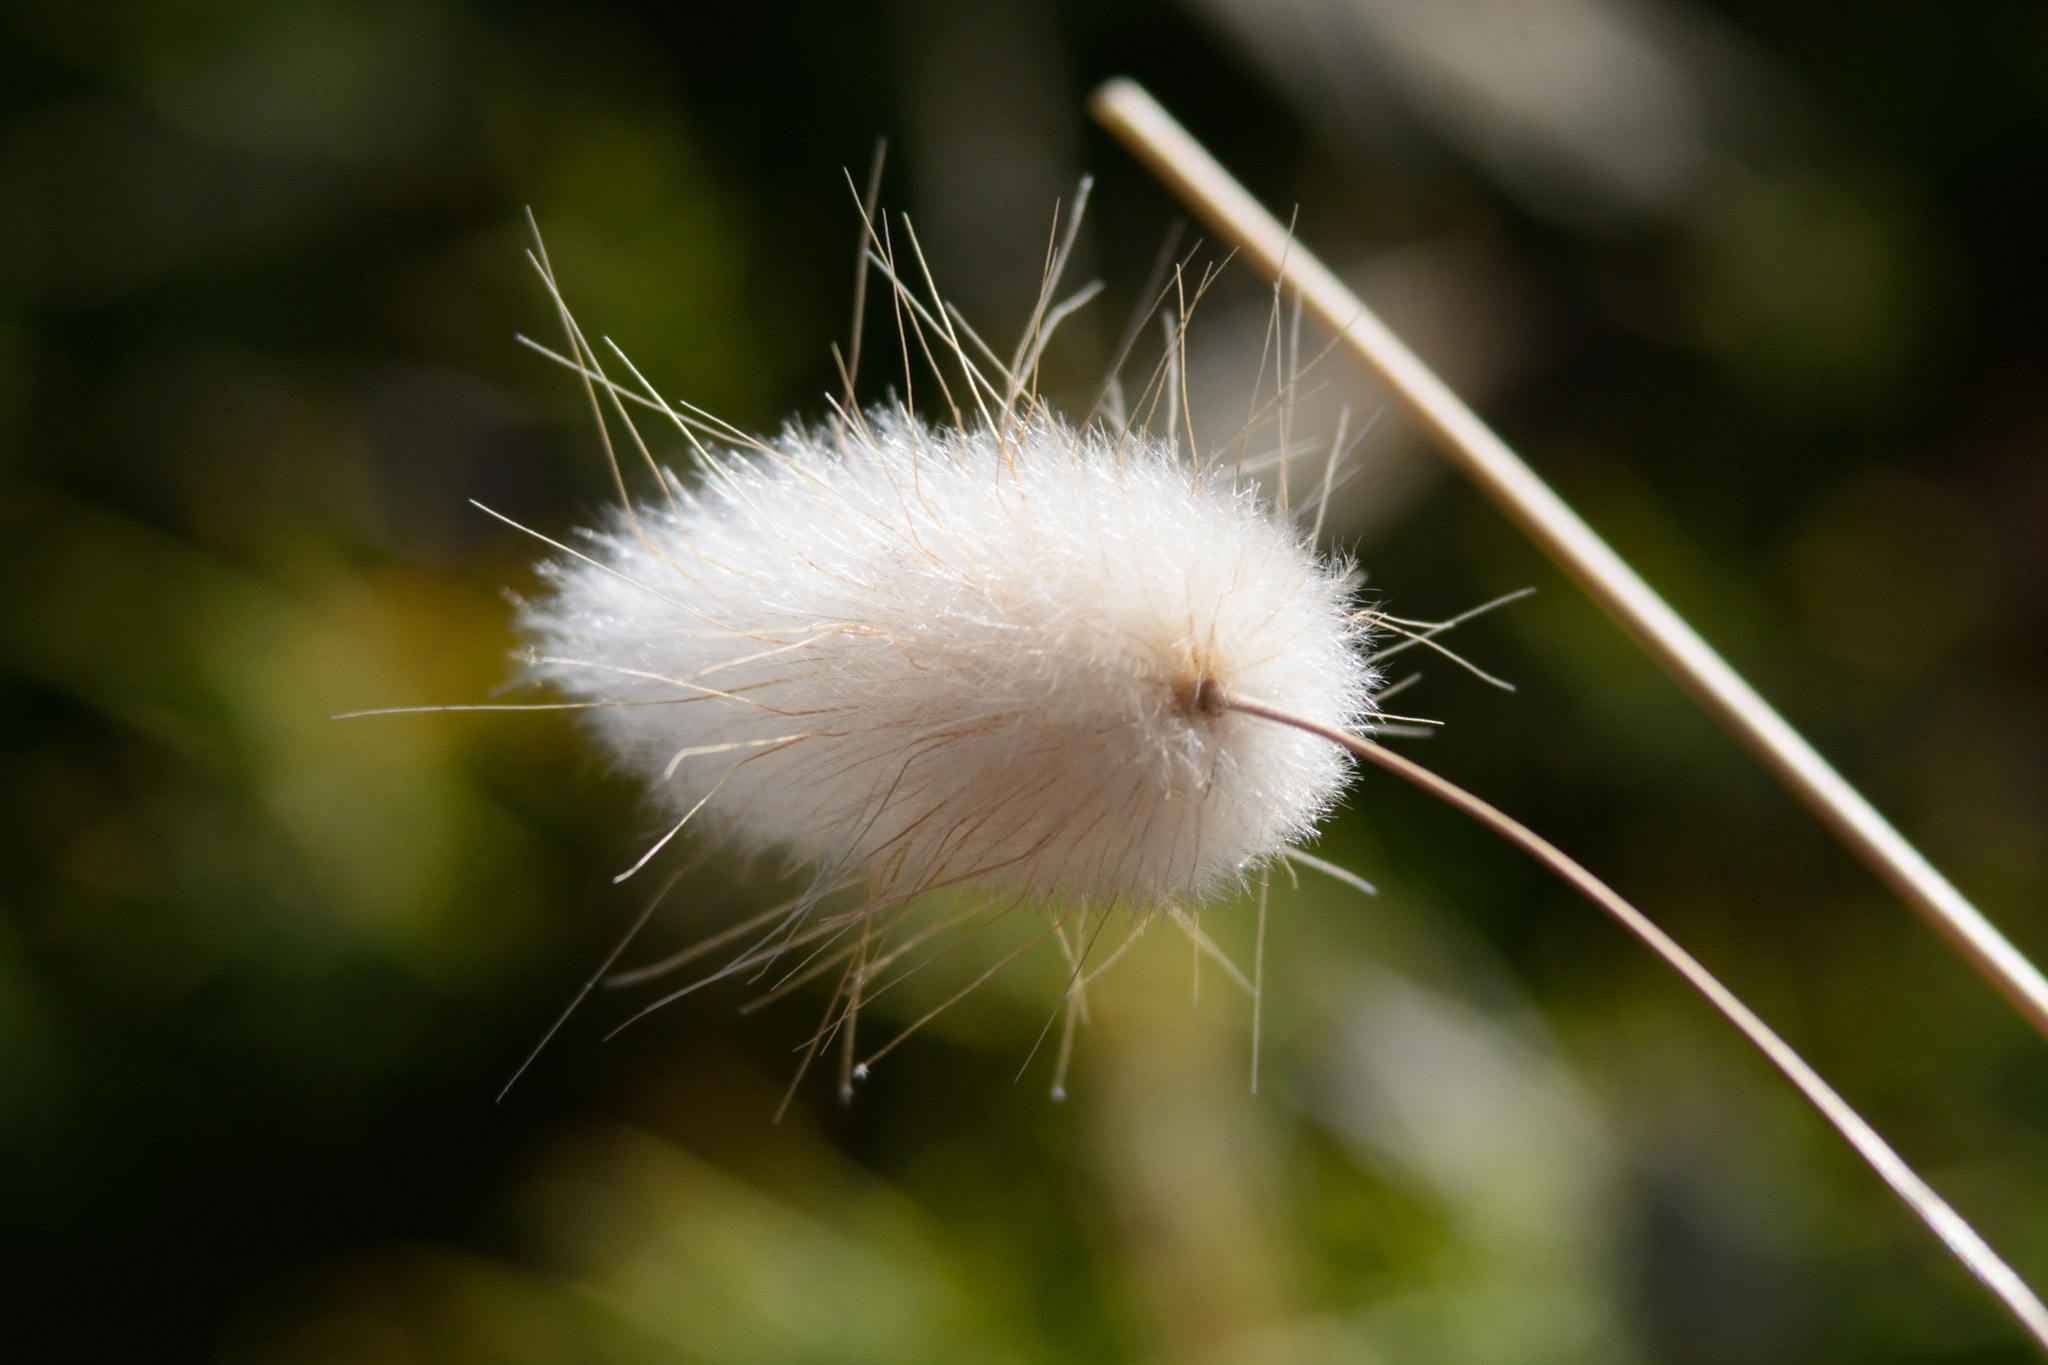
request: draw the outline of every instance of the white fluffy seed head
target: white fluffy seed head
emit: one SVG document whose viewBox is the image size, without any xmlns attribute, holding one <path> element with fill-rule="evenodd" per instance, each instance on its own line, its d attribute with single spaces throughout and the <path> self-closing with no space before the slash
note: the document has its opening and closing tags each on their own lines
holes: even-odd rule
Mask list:
<svg viewBox="0 0 2048 1365">
<path fill-rule="evenodd" d="M 1372 682 L 1343 566 L 1322 563 L 1299 530 L 1226 473 L 1201 475 L 1153 439 L 1071 428 L 1043 416 L 993 429 L 934 429 L 899 410 L 829 428 L 788 430 L 756 452 L 715 452 L 700 477 L 673 485 L 546 568 L 554 592 L 523 612 L 535 677 L 592 707 L 588 721 L 623 769 L 641 777 L 672 820 L 690 819 L 751 850 L 775 850 L 833 882 L 855 877 L 894 895 L 967 882 L 1137 904 L 1203 897 L 1308 835 L 1341 793 L 1348 763 L 1334 746 L 1297 730 L 1221 709 L 1223 696 L 1253 699 L 1327 726 L 1352 727 L 1365 716 Z"/>
</svg>

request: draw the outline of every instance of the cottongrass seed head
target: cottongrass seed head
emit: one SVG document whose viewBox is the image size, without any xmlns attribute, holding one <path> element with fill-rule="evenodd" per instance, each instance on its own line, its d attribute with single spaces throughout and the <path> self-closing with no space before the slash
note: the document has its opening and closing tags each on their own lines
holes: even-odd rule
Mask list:
<svg viewBox="0 0 2048 1365">
<path fill-rule="evenodd" d="M 1200 472 L 1158 438 L 1096 426 L 1076 430 L 1048 414 L 935 429 L 898 406 L 816 427 L 793 426 L 752 450 L 706 450 L 693 478 L 664 475 L 663 496 L 625 511 L 544 570 L 554 591 L 523 610 L 533 677 L 584 703 L 592 730 L 678 827 L 688 821 L 750 851 L 779 852 L 825 885 L 856 881 L 892 900 L 963 883 L 1135 909 L 1201 901 L 1311 834 L 1344 787 L 1350 761 L 1322 738 L 1224 709 L 1223 696 L 1252 699 L 1330 727 L 1351 728 L 1367 716 L 1372 682 L 1345 566 L 1320 560 L 1305 534 L 1226 467 Z"/>
<path fill-rule="evenodd" d="M 618 386 L 563 302 L 543 249 L 533 259 L 556 301 L 572 354 L 551 356 L 581 375 L 621 496 L 604 521 L 542 566 L 550 591 L 521 608 L 527 675 L 580 711 L 619 769 L 640 781 L 666 827 L 619 880 L 638 872 L 688 829 L 695 844 L 780 858 L 797 877 L 795 898 L 645 968 L 604 975 L 661 901 L 665 886 L 554 1027 L 597 985 L 645 982 L 720 951 L 716 966 L 633 1014 L 625 1024 L 714 981 L 745 975 L 763 1005 L 833 971 L 839 980 L 789 1091 L 825 1044 L 837 1040 L 841 1093 L 937 1010 L 858 1063 L 855 1037 L 862 1007 L 940 951 L 935 936 L 1026 907 L 1045 911 L 1035 943 L 1054 938 L 1070 965 L 1052 1088 L 1060 1096 L 1086 989 L 1162 911 L 1251 993 L 1256 1086 L 1262 952 L 1243 974 L 1198 929 L 1199 906 L 1285 855 L 1364 884 L 1294 850 L 1340 797 L 1353 758 L 1327 738 L 1370 717 L 1377 676 L 1363 647 L 1376 615 L 1354 609 L 1350 565 L 1325 561 L 1285 506 L 1266 501 L 1240 462 L 1183 456 L 1178 424 L 1183 308 L 1167 313 L 1167 352 L 1141 400 L 1167 431 L 1126 420 L 1114 368 L 1105 391 L 1115 415 L 1068 425 L 1036 393 L 1038 363 L 1054 327 L 1100 287 L 1052 302 L 1088 196 L 1084 180 L 1015 357 L 998 360 L 937 295 L 909 291 L 874 216 L 871 178 L 844 396 L 825 423 L 790 425 L 765 442 L 660 395 L 615 351 L 639 388 Z M 930 424 L 906 401 L 863 407 L 856 398 L 862 299 L 870 266 L 885 276 L 895 308 L 909 393 L 913 334 L 953 418 Z M 632 421 L 629 403 L 673 421 L 695 452 L 687 475 L 661 468 Z M 619 435 L 655 478 L 653 497 L 628 495 Z M 1098 936 L 1115 911 L 1129 914 L 1130 934 L 1091 963 Z M 942 370 L 965 382 L 965 412 Z"/>
</svg>

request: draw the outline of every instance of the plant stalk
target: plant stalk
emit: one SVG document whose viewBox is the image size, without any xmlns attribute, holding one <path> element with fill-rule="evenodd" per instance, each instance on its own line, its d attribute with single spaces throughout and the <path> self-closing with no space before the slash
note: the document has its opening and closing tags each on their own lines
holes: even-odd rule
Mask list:
<svg viewBox="0 0 2048 1365">
<path fill-rule="evenodd" d="M 1121 77 L 1098 87 L 1091 100 L 1093 114 L 1267 280 L 1295 293 L 1309 314 L 1334 334 L 1386 386 L 1403 409 L 1458 467 L 1748 748 L 1863 861 L 1920 915 L 2042 1035 L 2048 1038 L 2048 979 L 1411 351 L 1139 85 Z"/>
<path fill-rule="evenodd" d="M 1478 821 L 1524 851 L 1614 919 L 1682 977 L 1759 1050 L 1839 1132 L 1893 1192 L 1934 1232 L 1953 1254 L 2005 1306 L 2043 1352 L 2048 1355 L 2048 1308 L 1958 1212 L 1945 1202 L 1803 1058 L 1696 959 L 1637 908 L 1553 844 L 1482 799 L 1416 763 L 1366 739 L 1243 699 L 1225 696 L 1220 707 L 1295 728 L 1333 742 L 1360 759 L 1395 774 Z"/>
</svg>

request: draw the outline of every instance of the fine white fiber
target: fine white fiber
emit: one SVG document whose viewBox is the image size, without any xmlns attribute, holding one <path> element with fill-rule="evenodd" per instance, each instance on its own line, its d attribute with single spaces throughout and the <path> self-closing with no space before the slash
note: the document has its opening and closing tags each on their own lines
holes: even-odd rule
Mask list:
<svg viewBox="0 0 2048 1365">
<path fill-rule="evenodd" d="M 1225 465 L 1201 472 L 1156 438 L 1094 426 L 1076 430 L 1046 413 L 938 429 L 898 407 L 784 432 L 752 449 L 705 449 L 692 476 L 664 475 L 665 488 L 545 567 L 553 592 L 523 610 L 531 676 L 576 702 L 619 768 L 639 778 L 675 828 L 689 821 L 746 850 L 779 852 L 825 887 L 856 879 L 891 900 L 961 883 L 1141 908 L 1205 899 L 1310 835 L 1346 783 L 1350 760 L 1317 736 L 1225 709 L 1224 696 L 1252 699 L 1336 729 L 1364 723 L 1374 682 L 1346 565 L 1320 560 L 1304 532 Z"/>
</svg>

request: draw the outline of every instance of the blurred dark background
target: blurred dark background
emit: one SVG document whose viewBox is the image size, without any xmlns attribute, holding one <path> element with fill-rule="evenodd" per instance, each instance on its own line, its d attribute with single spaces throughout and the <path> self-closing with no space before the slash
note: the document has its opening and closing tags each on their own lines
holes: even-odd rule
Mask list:
<svg viewBox="0 0 2048 1365">
<path fill-rule="evenodd" d="M 914 0 L 708 5 L 341 0 L 8 0 L 0 24 L 0 1357 L 17 1362 L 1098 1361 L 2020 1361 L 2020 1335 L 1756 1057 L 1595 913 L 1458 819 L 1368 775 L 1321 847 L 1383 888 L 1376 901 L 1318 882 L 1275 888 L 1262 1093 L 1248 1095 L 1249 1005 L 1213 970 L 1192 1002 L 1188 942 L 1157 930 L 1101 985 L 1063 1105 L 1033 1047 L 1062 977 L 1030 957 L 894 1052 L 848 1109 L 815 1081 L 770 1125 L 821 998 L 738 1016 L 743 992 L 706 992 L 603 1044 L 630 1003 L 601 993 L 499 1107 L 497 1088 L 641 903 L 608 877 L 637 855 L 650 821 L 559 717 L 479 714 L 330 721 L 355 708 L 487 700 L 510 673 L 507 587 L 530 591 L 536 546 L 468 506 L 472 497 L 552 535 L 589 520 L 610 492 L 574 380 L 513 341 L 556 325 L 523 254 L 529 204 L 582 322 L 619 340 L 656 384 L 756 431 L 820 412 L 848 317 L 856 223 L 844 175 L 889 136 L 884 203 L 913 214 L 943 288 L 1003 337 L 1028 309 L 1055 199 L 1099 176 L 1079 269 L 1110 286 L 1048 361 L 1053 392 L 1086 402 L 1177 209 L 1080 111 L 1107 75 L 1138 76 L 1399 328 L 2019 943 L 2048 956 L 2048 12 L 2037 5 L 1561 0 Z M 1460 632 L 1458 647 L 1520 689 L 1502 694 L 1438 661 L 1402 705 L 1448 723 L 1410 751 L 1528 820 L 1631 894 L 1779 1026 L 2037 1284 L 2048 1281 L 2048 1050 L 1479 499 L 1389 418 L 1326 528 L 1395 612 L 1438 618 L 1526 584 L 1538 594 Z M 1258 282 L 1229 269 L 1190 332 L 1197 434 L 1235 425 L 1268 315 Z M 655 927 L 649 958 L 774 897 L 773 869 L 708 863 Z M 1014 945 L 976 941 L 926 972 L 890 1017 L 907 1024 Z M 1378 406 L 1370 388 L 1327 365 L 1298 423 Z M 1244 905 L 1207 921 L 1230 952 L 1249 950 Z M 874 331 L 869 391 L 897 375 Z"/>
</svg>

